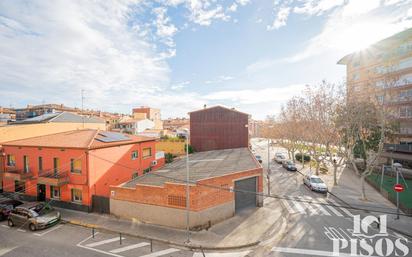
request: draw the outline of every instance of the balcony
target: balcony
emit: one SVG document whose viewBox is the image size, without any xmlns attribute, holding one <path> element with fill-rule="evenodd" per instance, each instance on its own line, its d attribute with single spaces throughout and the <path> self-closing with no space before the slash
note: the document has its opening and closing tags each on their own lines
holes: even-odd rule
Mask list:
<svg viewBox="0 0 412 257">
<path fill-rule="evenodd" d="M 40 172 L 39 175 L 38 180 L 38 184 L 42 184 L 54 186 L 61 186 L 69 183 L 69 179 L 68 172 L 60 172 L 54 173 L 54 171 L 51 171 L 47 172 Z"/>
<path fill-rule="evenodd" d="M 386 144 L 385 143 L 384 148 L 387 152 L 397 152 L 408 153 L 412 153 L 412 144 Z"/>
<path fill-rule="evenodd" d="M 23 170 L 19 169 L 7 168 L 5 172 L 4 173 L 4 178 L 12 180 L 23 181 L 30 180 L 33 176 L 32 172 L 24 172 Z"/>
</svg>

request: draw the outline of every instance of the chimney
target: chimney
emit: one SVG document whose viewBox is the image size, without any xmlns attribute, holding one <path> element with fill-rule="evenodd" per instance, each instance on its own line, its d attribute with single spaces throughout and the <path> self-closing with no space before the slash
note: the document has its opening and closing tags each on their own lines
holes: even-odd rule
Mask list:
<svg viewBox="0 0 412 257">
<path fill-rule="evenodd" d="M 206 109 L 207 105 L 205 103 L 203 107 L 205 108 L 203 109 Z"/>
</svg>

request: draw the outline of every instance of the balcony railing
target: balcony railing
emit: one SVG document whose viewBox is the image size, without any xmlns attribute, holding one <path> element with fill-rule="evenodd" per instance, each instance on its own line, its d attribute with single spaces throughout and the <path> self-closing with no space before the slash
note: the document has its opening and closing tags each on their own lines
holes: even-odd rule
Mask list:
<svg viewBox="0 0 412 257">
<path fill-rule="evenodd" d="M 4 178 L 13 180 L 22 181 L 30 180 L 33 176 L 32 172 L 28 171 L 28 172 L 23 171 L 25 170 L 20 169 L 6 168 L 6 170 L 4 173 Z"/>
<path fill-rule="evenodd" d="M 385 143 L 384 148 L 387 152 L 397 152 L 408 153 L 412 153 L 412 144 L 386 144 Z"/>
<path fill-rule="evenodd" d="M 40 172 L 39 175 L 38 180 L 38 184 L 42 184 L 54 186 L 61 186 L 69 183 L 69 179 L 68 172 L 66 171 L 62 172 L 62 171 L 55 172 L 53 171 L 50 171 L 46 172 Z"/>
</svg>

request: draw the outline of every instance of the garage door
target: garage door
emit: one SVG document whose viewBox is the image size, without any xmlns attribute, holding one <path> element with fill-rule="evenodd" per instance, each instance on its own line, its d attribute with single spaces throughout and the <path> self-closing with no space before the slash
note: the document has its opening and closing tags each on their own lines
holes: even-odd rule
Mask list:
<svg viewBox="0 0 412 257">
<path fill-rule="evenodd" d="M 257 188 L 256 177 L 245 179 L 243 180 L 235 181 L 235 210 L 236 212 L 245 208 L 250 207 L 256 207 L 256 196 Z M 255 193 L 250 193 L 240 192 L 242 191 L 250 192 L 254 192 Z"/>
</svg>

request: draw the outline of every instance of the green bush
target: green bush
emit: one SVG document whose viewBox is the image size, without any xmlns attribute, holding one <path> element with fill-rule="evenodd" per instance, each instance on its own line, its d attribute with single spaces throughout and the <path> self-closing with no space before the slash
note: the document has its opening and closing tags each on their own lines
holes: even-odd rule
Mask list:
<svg viewBox="0 0 412 257">
<path fill-rule="evenodd" d="M 189 144 L 187 148 L 187 145 L 186 143 L 184 147 L 186 148 L 184 148 L 186 153 L 186 149 L 188 148 L 188 153 L 190 154 L 195 152 L 194 148 L 190 145 Z"/>
<path fill-rule="evenodd" d="M 300 153 L 296 153 L 295 156 L 295 160 L 301 162 L 302 162 L 302 154 Z M 311 158 L 309 155 L 305 154 L 304 153 L 303 158 L 304 162 L 308 162 L 312 159 Z"/>
<path fill-rule="evenodd" d="M 171 153 L 166 153 L 165 156 L 165 161 L 166 163 L 170 163 L 173 162 L 173 161 L 176 156 Z"/>
</svg>

